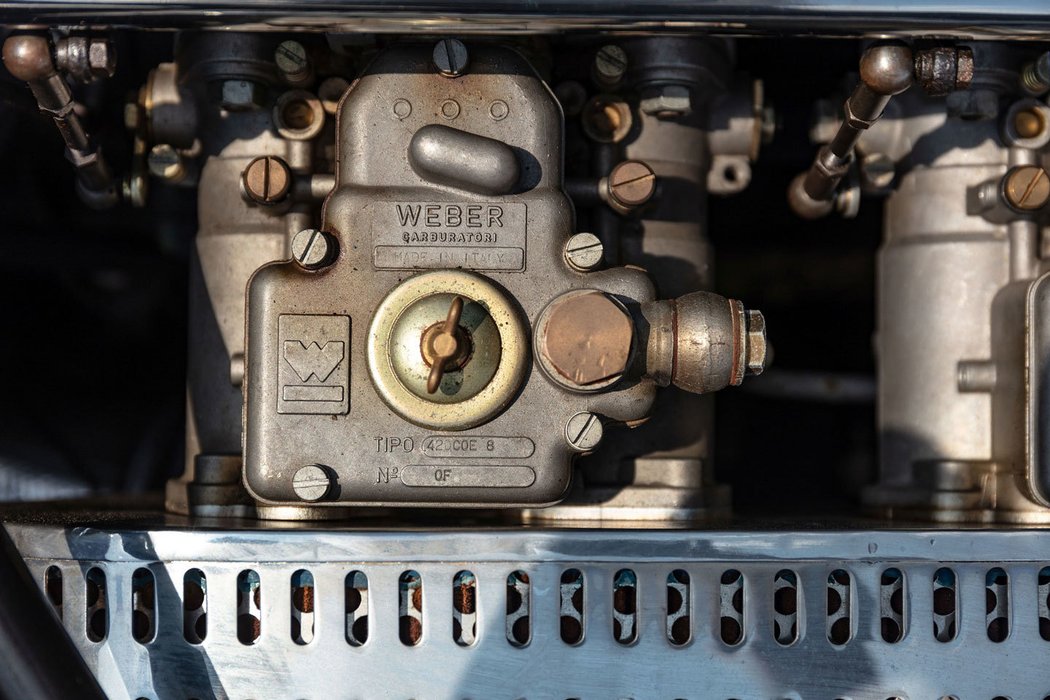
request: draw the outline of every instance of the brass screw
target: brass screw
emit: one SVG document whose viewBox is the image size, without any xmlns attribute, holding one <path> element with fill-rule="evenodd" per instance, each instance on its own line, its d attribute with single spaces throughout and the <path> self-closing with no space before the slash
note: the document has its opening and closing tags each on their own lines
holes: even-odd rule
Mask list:
<svg viewBox="0 0 1050 700">
<path fill-rule="evenodd" d="M 640 161 L 629 160 L 620 163 L 614 167 L 608 178 L 609 194 L 616 203 L 625 208 L 636 207 L 646 203 L 655 194 L 656 180 L 653 170 L 645 163 Z"/>
<path fill-rule="evenodd" d="M 287 195 L 291 185 L 291 175 L 288 165 L 281 159 L 274 156 L 263 156 L 255 159 L 249 163 L 242 176 L 243 188 L 246 195 L 255 202 L 267 205 L 275 203 L 281 200 Z"/>
<path fill-rule="evenodd" d="M 1003 193 L 1008 204 L 1013 208 L 1024 211 L 1032 211 L 1042 208 L 1050 199 L 1050 177 L 1042 167 L 1028 165 L 1015 168 L 1009 171 L 1004 178 Z"/>
</svg>

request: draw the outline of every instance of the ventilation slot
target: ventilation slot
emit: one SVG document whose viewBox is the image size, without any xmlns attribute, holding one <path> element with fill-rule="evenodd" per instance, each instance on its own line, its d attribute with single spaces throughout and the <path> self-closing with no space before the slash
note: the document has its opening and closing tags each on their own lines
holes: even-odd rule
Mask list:
<svg viewBox="0 0 1050 700">
<path fill-rule="evenodd" d="M 852 637 L 851 624 L 852 591 L 850 575 L 845 570 L 837 569 L 829 575 L 827 585 L 827 638 L 834 645 L 845 645 Z"/>
<path fill-rule="evenodd" d="M 773 597 L 774 609 L 774 638 L 780 645 L 789 645 L 798 640 L 798 585 L 796 573 L 789 570 L 781 570 L 774 577 Z"/>
<path fill-rule="evenodd" d="M 399 581 L 399 636 L 402 643 L 407 646 L 415 646 L 421 641 L 423 629 L 422 609 L 423 603 L 423 588 L 420 574 L 412 569 L 401 574 Z"/>
<path fill-rule="evenodd" d="M 45 573 L 44 582 L 44 588 L 46 596 L 55 611 L 57 616 L 61 620 L 63 616 L 62 608 L 63 602 L 63 578 L 61 570 L 56 566 L 49 566 Z"/>
<path fill-rule="evenodd" d="M 240 642 L 246 645 L 254 644 L 261 634 L 261 581 L 258 573 L 252 570 L 244 570 L 237 577 L 237 635 Z"/>
<path fill-rule="evenodd" d="M 950 568 L 940 568 L 935 573 L 933 579 L 933 622 L 934 638 L 940 642 L 950 642 L 955 638 L 957 626 L 956 585 L 956 575 Z"/>
<path fill-rule="evenodd" d="M 138 643 L 145 644 L 150 642 L 154 639 L 156 632 L 156 590 L 154 574 L 146 568 L 139 568 L 134 573 L 132 579 L 132 631 L 133 637 Z"/>
<path fill-rule="evenodd" d="M 207 636 L 207 582 L 204 573 L 198 569 L 191 569 L 185 573 L 183 581 L 183 632 L 185 640 L 192 644 L 201 644 Z"/>
<path fill-rule="evenodd" d="M 367 576 L 362 571 L 352 571 L 345 577 L 345 589 L 346 641 L 353 646 L 362 646 L 367 642 L 369 634 L 369 593 Z"/>
<path fill-rule="evenodd" d="M 1050 567 L 1044 567 L 1039 571 L 1038 578 L 1038 599 L 1037 603 L 1039 618 L 1039 627 L 1040 635 L 1045 641 L 1050 641 Z"/>
<path fill-rule="evenodd" d="M 720 637 L 725 644 L 733 646 L 742 642 L 744 638 L 744 578 L 738 570 L 728 570 L 722 574 L 720 588 Z"/>
<path fill-rule="evenodd" d="M 881 632 L 883 640 L 889 643 L 899 643 L 906 635 L 904 611 L 905 591 L 905 580 L 901 570 L 894 568 L 884 570 L 880 579 L 880 600 Z"/>
<path fill-rule="evenodd" d="M 477 610 L 476 606 L 477 596 L 477 581 L 473 573 L 469 571 L 461 571 L 453 578 L 453 620 L 452 624 L 454 641 L 460 646 L 470 646 L 474 644 L 477 638 Z"/>
<path fill-rule="evenodd" d="M 624 569 L 616 572 L 613 581 L 613 631 L 614 637 L 618 643 L 626 645 L 634 643 L 637 638 L 637 578 L 633 570 Z"/>
<path fill-rule="evenodd" d="M 88 639 L 93 642 L 101 642 L 107 637 L 108 622 L 106 598 L 107 592 L 105 573 L 99 568 L 93 567 L 86 574 L 86 631 Z"/>
<path fill-rule="evenodd" d="M 574 645 L 582 642 L 584 635 L 584 580 L 582 572 L 576 569 L 568 569 L 562 573 L 560 581 L 560 633 L 562 640 L 568 644 Z"/>
<path fill-rule="evenodd" d="M 986 577 L 986 627 L 988 638 L 995 643 L 1003 642 L 1009 636 L 1009 585 L 1008 576 L 1003 569 L 997 567 L 988 571 Z"/>
<path fill-rule="evenodd" d="M 309 644 L 314 639 L 314 617 L 315 595 L 314 579 L 311 573 L 305 570 L 298 570 L 291 577 L 291 616 L 290 625 L 291 637 L 294 642 L 301 645 Z"/>
<path fill-rule="evenodd" d="M 514 646 L 521 647 L 527 646 L 531 638 L 530 617 L 530 580 L 528 574 L 519 570 L 508 575 L 506 586 L 506 607 L 505 628 L 507 641 Z"/>
<path fill-rule="evenodd" d="M 667 604 L 666 633 L 669 641 L 676 646 L 684 645 L 689 642 L 691 636 L 690 611 L 690 578 L 687 572 L 679 569 L 671 572 L 667 578 Z"/>
</svg>

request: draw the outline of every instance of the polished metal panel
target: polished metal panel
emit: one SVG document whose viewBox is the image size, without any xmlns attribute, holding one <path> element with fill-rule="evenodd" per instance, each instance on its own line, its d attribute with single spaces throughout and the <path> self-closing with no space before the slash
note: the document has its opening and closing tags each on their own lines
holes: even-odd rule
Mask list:
<svg viewBox="0 0 1050 700">
<path fill-rule="evenodd" d="M 235 26 L 274 31 L 320 28 L 330 31 L 409 31 L 477 33 L 537 33 L 561 30 L 676 31 L 699 29 L 739 34 L 799 30 L 808 35 L 920 35 L 957 36 L 961 38 L 1015 36 L 1039 37 L 1050 29 L 1050 17 L 1042 0 L 1012 0 L 998 4 L 982 0 L 958 0 L 947 5 L 939 0 L 918 0 L 905 4 L 884 0 L 798 0 L 788 3 L 772 3 L 767 0 L 649 0 L 612 4 L 598 0 L 545 0 L 538 2 L 511 0 L 465 3 L 454 0 L 376 0 L 349 2 L 315 0 L 293 3 L 253 0 L 225 6 L 207 0 L 127 2 L 116 0 L 100 3 L 70 0 L 46 1 L 0 3 L 0 21 L 168 27 L 204 26 L 209 27 Z"/>
<path fill-rule="evenodd" d="M 642 698 L 655 697 L 915 699 L 947 696 L 1041 698 L 1050 693 L 1050 644 L 1039 635 L 1039 573 L 1050 546 L 1050 532 L 1012 530 L 766 531 L 464 529 L 323 531 L 148 529 L 7 524 L 9 532 L 41 586 L 48 566 L 59 566 L 64 582 L 63 623 L 111 698 L 257 697 L 264 678 L 267 697 L 529 697 Z M 132 637 L 132 579 L 136 569 L 149 568 L 157 582 L 156 639 L 143 645 Z M 583 642 L 571 647 L 559 634 L 561 574 L 569 568 L 584 573 Z M 720 579 L 731 568 L 744 574 L 743 641 L 731 647 L 720 638 Z M 194 645 L 183 638 L 183 578 L 193 568 L 206 575 L 208 623 L 204 642 Z M 110 632 L 104 642 L 92 643 L 86 635 L 84 572 L 97 566 L 106 574 Z M 827 580 L 839 568 L 850 575 L 851 638 L 837 646 L 827 638 Z M 637 641 L 625 646 L 614 637 L 614 576 L 625 568 L 637 576 Z M 507 642 L 507 576 L 516 570 L 528 574 L 531 639 L 524 647 Z M 667 638 L 667 576 L 676 569 L 689 573 L 690 639 L 677 647 Z M 891 567 L 903 572 L 905 635 L 897 644 L 884 641 L 880 611 L 883 572 Z M 453 636 L 453 582 L 460 571 L 470 571 L 476 580 L 476 640 L 462 647 Z M 776 575 L 786 569 L 797 576 L 797 640 L 783 647 L 774 636 Z M 238 575 L 249 570 L 259 574 L 259 638 L 249 647 L 237 640 L 237 587 Z M 935 640 L 934 576 L 944 566 L 956 575 L 957 634 L 947 643 Z M 1008 575 L 1009 636 L 999 644 L 990 640 L 986 622 L 986 578 L 998 566 Z M 399 580 L 407 570 L 421 575 L 421 639 L 408 647 L 399 638 Z M 314 581 L 313 640 L 299 644 L 291 630 L 293 573 L 308 570 Z M 360 620 L 360 605 L 348 617 L 343 596 L 352 571 L 351 586 L 367 575 L 368 634 L 364 644 L 348 643 L 347 620 Z"/>
</svg>

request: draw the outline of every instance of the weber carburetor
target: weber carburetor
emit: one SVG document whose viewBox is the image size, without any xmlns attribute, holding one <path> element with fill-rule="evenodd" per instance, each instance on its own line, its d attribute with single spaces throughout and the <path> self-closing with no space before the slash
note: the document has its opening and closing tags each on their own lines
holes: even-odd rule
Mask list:
<svg viewBox="0 0 1050 700">
<path fill-rule="evenodd" d="M 763 316 L 735 301 L 702 290 L 673 300 L 658 300 L 651 278 L 639 267 L 604 267 L 602 240 L 575 229 L 573 206 L 564 189 L 564 118 L 559 103 L 523 57 L 508 49 L 480 46 L 470 50 L 454 39 L 431 46 L 398 46 L 381 52 L 337 104 L 335 187 L 325 201 L 321 228 L 300 230 L 291 240 L 292 259 L 259 268 L 248 285 L 244 393 L 244 480 L 262 511 L 280 517 L 313 517 L 330 505 L 529 506 L 555 504 L 567 494 L 573 457 L 597 448 L 606 423 L 638 424 L 650 414 L 659 388 L 672 384 L 691 392 L 713 392 L 763 370 L 766 354 Z"/>
</svg>

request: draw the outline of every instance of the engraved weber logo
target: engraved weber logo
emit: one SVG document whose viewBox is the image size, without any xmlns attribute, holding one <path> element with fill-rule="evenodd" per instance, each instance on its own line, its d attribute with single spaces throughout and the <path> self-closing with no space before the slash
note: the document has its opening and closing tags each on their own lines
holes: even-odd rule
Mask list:
<svg viewBox="0 0 1050 700">
<path fill-rule="evenodd" d="M 340 414 L 348 412 L 348 379 L 350 318 L 342 315 L 298 315 L 284 314 L 279 317 L 278 350 L 280 357 L 278 373 L 278 413 L 291 414 Z"/>
<path fill-rule="evenodd" d="M 372 205 L 372 225 L 374 262 L 376 269 L 422 269 L 453 268 L 516 271 L 524 270 L 526 238 L 526 206 L 521 203 L 437 203 L 415 202 L 378 202 Z"/>
</svg>

